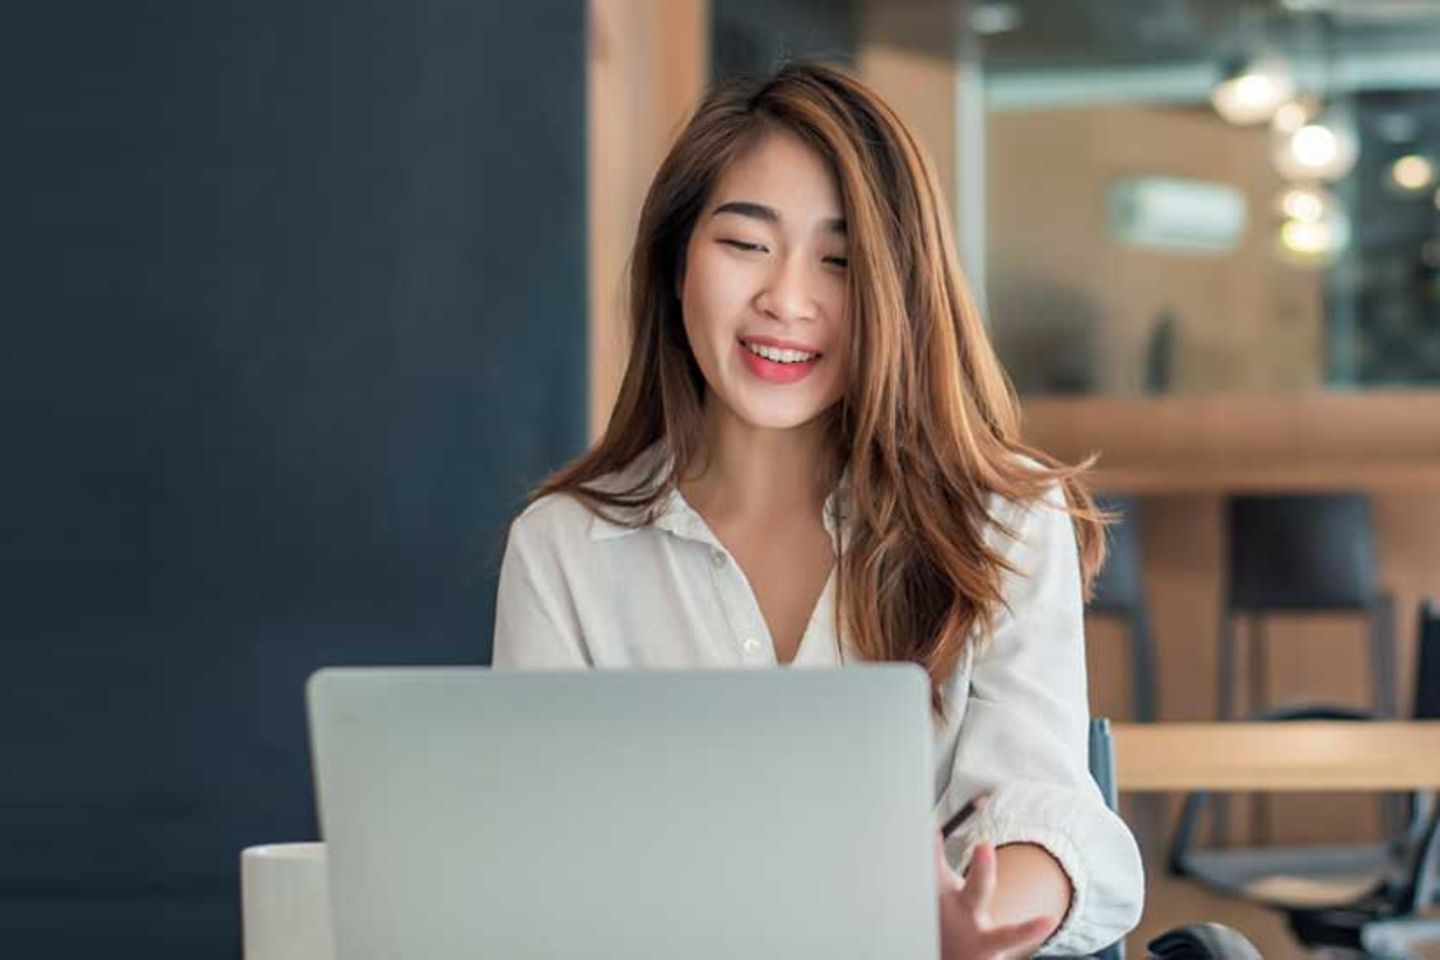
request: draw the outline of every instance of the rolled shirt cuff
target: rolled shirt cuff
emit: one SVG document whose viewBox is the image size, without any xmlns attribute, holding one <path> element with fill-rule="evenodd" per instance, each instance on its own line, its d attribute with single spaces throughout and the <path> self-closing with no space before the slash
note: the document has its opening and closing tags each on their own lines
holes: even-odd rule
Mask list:
<svg viewBox="0 0 1440 960">
<path fill-rule="evenodd" d="M 1040 949 L 1039 955 L 1085 955 L 1099 950 L 1119 940 L 1139 923 L 1145 886 L 1143 864 L 1133 835 L 1125 823 L 1095 794 L 1071 787 L 1044 783 L 1009 783 L 998 789 L 969 825 L 945 842 L 947 860 L 961 873 L 968 865 L 976 845 L 984 842 L 996 847 L 1018 843 L 1033 843 L 1043 848 L 1059 863 L 1071 883 L 1071 903 L 1062 924 Z"/>
</svg>

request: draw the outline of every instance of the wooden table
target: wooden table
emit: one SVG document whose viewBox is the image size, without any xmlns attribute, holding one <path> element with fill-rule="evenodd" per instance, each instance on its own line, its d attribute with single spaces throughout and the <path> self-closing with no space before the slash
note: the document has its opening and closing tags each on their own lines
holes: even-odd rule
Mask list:
<svg viewBox="0 0 1440 960">
<path fill-rule="evenodd" d="M 1297 721 L 1262 723 L 1117 723 L 1112 725 L 1118 787 L 1122 791 L 1254 790 L 1275 791 L 1397 791 L 1440 788 L 1440 721 L 1406 722 L 1370 722 Z"/>
</svg>

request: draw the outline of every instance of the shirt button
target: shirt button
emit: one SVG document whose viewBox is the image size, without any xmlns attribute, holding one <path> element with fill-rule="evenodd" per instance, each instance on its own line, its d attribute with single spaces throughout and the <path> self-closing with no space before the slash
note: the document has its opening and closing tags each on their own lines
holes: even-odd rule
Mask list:
<svg viewBox="0 0 1440 960">
<path fill-rule="evenodd" d="M 759 651 L 761 644 L 759 640 L 753 637 L 749 637 L 744 640 L 743 647 L 746 653 L 755 653 Z"/>
<path fill-rule="evenodd" d="M 715 567 L 720 568 L 725 566 L 727 561 L 724 551 L 717 548 L 712 548 L 711 553 L 712 562 Z"/>
</svg>

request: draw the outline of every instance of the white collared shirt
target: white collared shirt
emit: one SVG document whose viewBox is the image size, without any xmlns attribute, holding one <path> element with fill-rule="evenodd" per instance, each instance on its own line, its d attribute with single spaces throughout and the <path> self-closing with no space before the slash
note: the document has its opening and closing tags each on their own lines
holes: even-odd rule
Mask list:
<svg viewBox="0 0 1440 960">
<path fill-rule="evenodd" d="M 988 644 L 978 653 L 971 642 L 943 692 L 949 716 L 935 738 L 935 818 L 939 825 L 981 787 L 995 788 L 991 802 L 945 845 L 950 864 L 962 872 L 976 844 L 1035 843 L 1049 851 L 1069 875 L 1073 891 L 1070 911 L 1044 952 L 1083 955 L 1115 942 L 1138 923 L 1143 897 L 1143 868 L 1133 836 L 1122 820 L 1107 808 L 1088 770 L 1088 714 L 1080 574 L 1073 529 L 1058 486 L 1030 509 L 992 497 L 990 516 L 1017 533 L 1012 541 L 992 522 L 986 539 L 1020 571 L 1004 580 L 1005 605 Z M 679 491 L 671 493 L 650 524 L 633 529 L 602 519 L 569 495 L 552 495 L 532 503 L 511 526 L 500 576 L 493 646 L 493 668 L 646 668 L 777 667 L 775 649 L 753 591 L 740 566 Z M 790 666 L 831 669 L 858 660 L 836 626 L 833 569 Z M 825 525 L 835 539 L 835 498 L 826 503 Z M 623 486 L 633 474 L 628 471 L 615 479 Z"/>
</svg>

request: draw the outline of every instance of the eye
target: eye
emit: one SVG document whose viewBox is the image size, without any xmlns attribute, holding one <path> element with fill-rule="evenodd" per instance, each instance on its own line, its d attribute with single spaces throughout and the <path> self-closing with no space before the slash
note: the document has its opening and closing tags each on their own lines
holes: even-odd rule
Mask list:
<svg viewBox="0 0 1440 960">
<path fill-rule="evenodd" d="M 828 263 L 842 269 L 848 267 L 848 257 L 839 255 L 824 258 L 824 262 Z"/>
<path fill-rule="evenodd" d="M 758 244 L 732 239 L 721 238 L 718 242 L 724 245 L 727 245 L 744 252 L 768 252 L 762 244 Z"/>
</svg>

